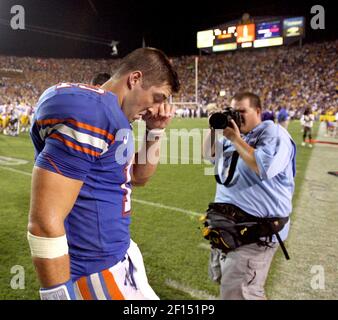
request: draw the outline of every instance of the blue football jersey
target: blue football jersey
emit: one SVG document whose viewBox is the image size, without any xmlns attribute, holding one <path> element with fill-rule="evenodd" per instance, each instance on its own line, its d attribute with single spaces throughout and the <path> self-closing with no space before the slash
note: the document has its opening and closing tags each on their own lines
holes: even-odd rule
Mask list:
<svg viewBox="0 0 338 320">
<path fill-rule="evenodd" d="M 31 130 L 31 136 L 35 149 L 35 165 L 50 171 L 84 182 L 74 206 L 65 221 L 65 226 L 71 261 L 71 273 L 74 280 L 81 276 L 90 274 L 108 268 L 123 259 L 130 242 L 130 234 L 129 230 L 131 206 L 130 201 L 131 190 L 130 173 L 134 152 L 134 145 L 131 125 L 119 106 L 117 96 L 104 90 L 80 84 L 61 83 L 46 90 L 40 98 L 37 105 Z"/>
</svg>

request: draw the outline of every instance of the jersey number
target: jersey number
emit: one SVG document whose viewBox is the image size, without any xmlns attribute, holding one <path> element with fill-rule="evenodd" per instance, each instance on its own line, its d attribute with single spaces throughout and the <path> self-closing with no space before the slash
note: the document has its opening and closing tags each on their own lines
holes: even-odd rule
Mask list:
<svg viewBox="0 0 338 320">
<path fill-rule="evenodd" d="M 132 161 L 125 167 L 124 172 L 124 173 L 126 177 L 126 182 L 121 185 L 121 187 L 125 192 L 124 197 L 123 195 L 122 211 L 122 215 L 126 215 L 130 214 L 131 208 L 131 188 L 127 185 L 131 180 L 131 176 L 130 171 L 132 163 Z"/>
<path fill-rule="evenodd" d="M 56 89 L 68 88 L 79 87 L 79 88 L 87 90 L 98 93 L 99 94 L 104 94 L 105 92 L 104 90 L 93 86 L 91 86 L 87 84 L 81 84 L 65 83 L 61 83 L 56 86 Z"/>
</svg>

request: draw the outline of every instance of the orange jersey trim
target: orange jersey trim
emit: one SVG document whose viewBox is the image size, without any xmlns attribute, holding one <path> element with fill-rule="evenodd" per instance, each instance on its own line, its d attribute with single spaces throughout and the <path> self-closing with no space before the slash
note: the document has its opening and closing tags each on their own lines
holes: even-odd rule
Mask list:
<svg viewBox="0 0 338 320">
<path fill-rule="evenodd" d="M 124 296 L 123 295 L 118 287 L 114 278 L 114 277 L 111 272 L 107 269 L 107 270 L 102 271 L 102 274 L 107 287 L 109 293 L 113 301 L 114 300 L 125 300 Z"/>
<path fill-rule="evenodd" d="M 71 119 L 47 119 L 45 120 L 38 120 L 37 123 L 39 125 L 52 125 L 60 123 L 68 122 L 72 124 L 77 127 L 100 134 L 106 137 L 113 142 L 114 142 L 114 136 L 110 133 L 107 131 L 91 125 L 81 122 Z"/>
<path fill-rule="evenodd" d="M 77 281 L 80 292 L 84 300 L 94 300 L 90 291 L 89 286 L 88 286 L 86 277 L 83 277 L 77 280 Z"/>
<path fill-rule="evenodd" d="M 63 137 L 56 133 L 54 133 L 49 136 L 49 137 L 60 141 L 64 143 L 67 146 L 77 151 L 79 151 L 90 155 L 95 157 L 99 157 L 100 155 L 100 153 L 92 150 L 88 148 L 77 145 L 72 142 L 65 139 Z"/>
<path fill-rule="evenodd" d="M 62 173 L 58 168 L 54 162 L 48 157 L 46 157 L 46 158 L 50 163 L 56 171 L 58 174 L 63 175 Z"/>
</svg>

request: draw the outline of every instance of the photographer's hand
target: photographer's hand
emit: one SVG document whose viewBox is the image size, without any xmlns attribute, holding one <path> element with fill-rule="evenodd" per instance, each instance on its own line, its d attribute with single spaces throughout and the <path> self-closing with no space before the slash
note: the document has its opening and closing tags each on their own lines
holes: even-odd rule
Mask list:
<svg viewBox="0 0 338 320">
<path fill-rule="evenodd" d="M 226 138 L 230 140 L 236 149 L 239 154 L 239 155 L 249 167 L 251 169 L 259 175 L 259 171 L 254 153 L 255 149 L 245 142 L 242 138 L 240 134 L 240 131 L 234 120 L 231 120 L 232 127 L 229 126 L 223 130 L 223 133 Z"/>
<path fill-rule="evenodd" d="M 231 126 L 226 127 L 223 131 L 223 135 L 229 140 L 232 142 L 237 139 L 241 139 L 241 136 L 240 131 L 234 120 L 231 119 Z"/>
</svg>

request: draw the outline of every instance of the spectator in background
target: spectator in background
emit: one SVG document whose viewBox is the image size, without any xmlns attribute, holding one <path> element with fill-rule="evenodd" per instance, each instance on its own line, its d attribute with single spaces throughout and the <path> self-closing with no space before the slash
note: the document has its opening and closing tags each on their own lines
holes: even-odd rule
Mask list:
<svg viewBox="0 0 338 320">
<path fill-rule="evenodd" d="M 314 116 L 312 113 L 310 108 L 307 108 L 302 116 L 300 120 L 301 124 L 303 127 L 303 141 L 301 145 L 304 146 L 306 145 L 306 139 L 308 135 L 309 141 L 309 146 L 311 149 L 312 145 L 312 130 L 314 118 Z"/>
<path fill-rule="evenodd" d="M 278 110 L 277 122 L 286 129 L 288 128 L 289 119 L 289 115 L 288 112 L 285 107 L 279 107 Z"/>
<path fill-rule="evenodd" d="M 326 134 L 325 136 L 329 137 L 329 136 L 333 137 L 335 134 L 335 123 L 331 121 L 328 119 L 325 120 L 326 126 Z"/>
<path fill-rule="evenodd" d="M 290 120 L 294 120 L 296 115 L 296 112 L 292 107 L 289 111 Z"/>
<path fill-rule="evenodd" d="M 91 84 L 91 85 L 99 87 L 109 80 L 111 77 L 112 76 L 108 73 L 103 72 L 99 73 L 92 79 Z"/>
<path fill-rule="evenodd" d="M 287 106 L 290 111 L 289 116 L 292 116 L 291 109 L 296 111 L 295 117 L 299 119 L 308 105 L 319 116 L 334 106 L 338 105 L 338 91 L 335 77 L 338 60 L 337 50 L 338 40 L 326 42 L 305 44 L 300 48 L 296 46 L 283 46 L 253 51 L 237 51 L 199 57 L 198 69 L 199 73 L 198 100 L 203 109 L 201 116 L 207 116 L 206 111 L 207 106 L 212 104 L 219 108 L 224 107 L 224 97 L 230 97 L 242 88 L 255 91 L 261 99 L 263 105 L 269 106 L 276 112 L 278 106 Z M 114 73 L 121 59 L 62 59 L 4 56 L 0 56 L 0 68 L 13 68 L 22 70 L 24 76 L 20 78 L 1 78 L 0 93 L 0 99 L 5 96 L 16 109 L 17 100 L 24 100 L 26 105 L 33 107 L 44 90 L 56 83 L 64 82 L 79 83 L 91 83 L 93 75 L 97 74 L 104 70 L 108 70 Z M 173 103 L 195 102 L 196 98 L 194 56 L 180 56 L 172 59 L 182 83 L 182 90 L 171 98 Z M 220 90 L 224 90 L 224 96 L 220 96 Z M 242 74 L 246 75 L 243 80 Z"/>
<path fill-rule="evenodd" d="M 275 116 L 273 111 L 270 107 L 270 109 L 266 109 L 262 114 L 262 121 L 265 121 L 270 120 L 274 122 L 275 122 Z"/>
</svg>

